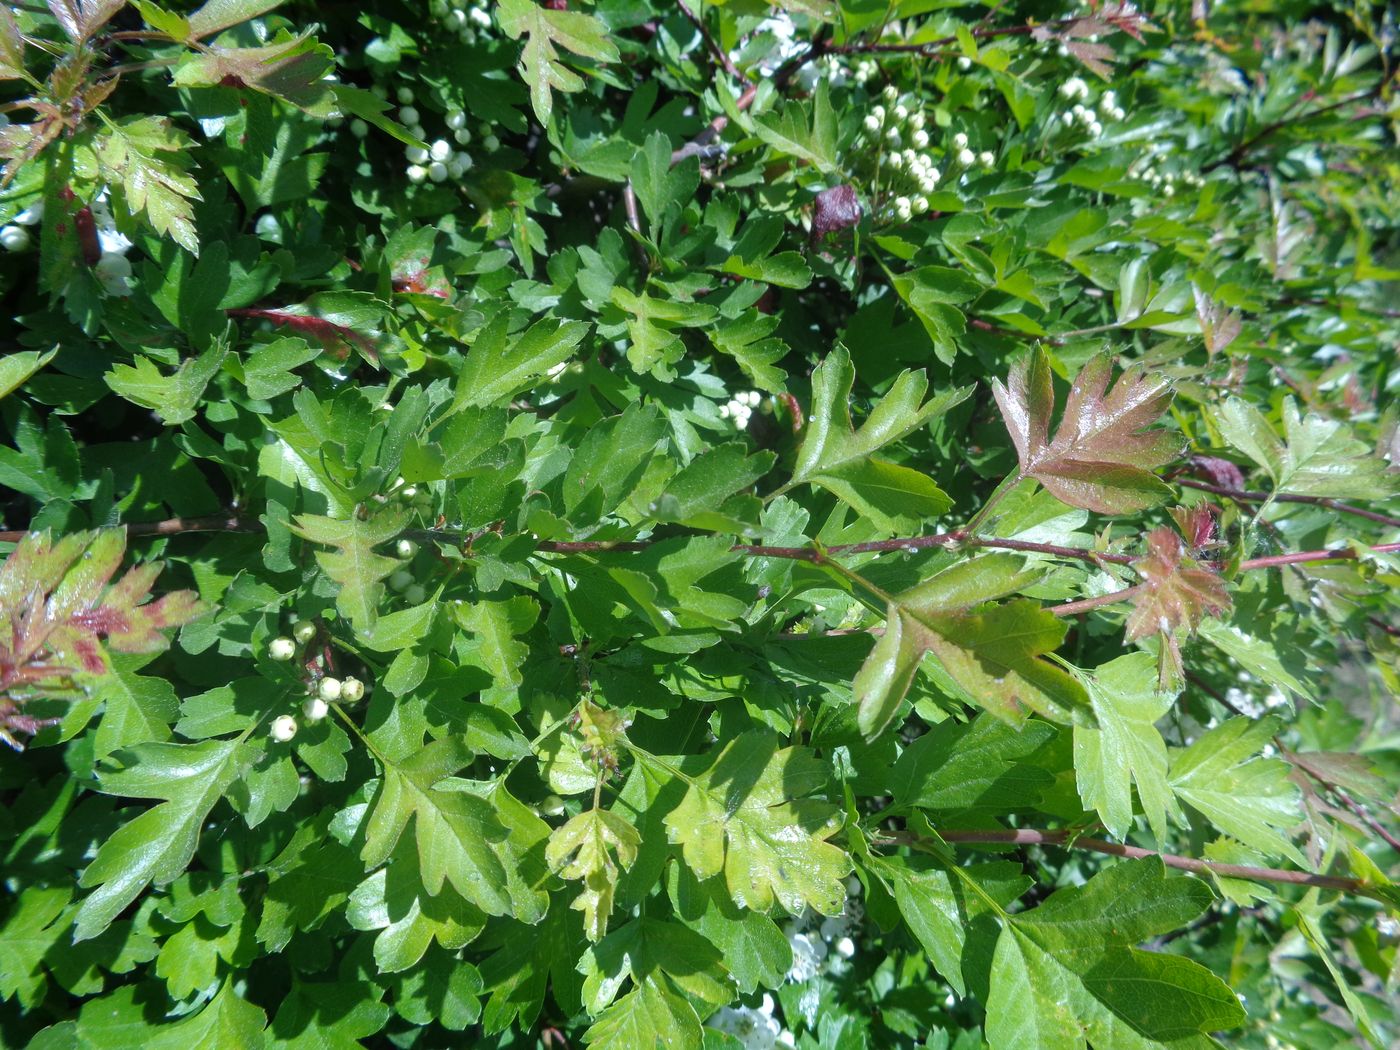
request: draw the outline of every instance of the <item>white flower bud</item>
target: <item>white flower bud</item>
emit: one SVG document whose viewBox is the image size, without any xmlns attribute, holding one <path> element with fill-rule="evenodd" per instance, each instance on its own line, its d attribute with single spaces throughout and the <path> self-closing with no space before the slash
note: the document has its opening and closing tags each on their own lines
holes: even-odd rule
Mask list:
<svg viewBox="0 0 1400 1050">
<path fill-rule="evenodd" d="M 921 129 L 913 131 L 911 138 L 911 142 L 914 147 L 918 149 L 926 149 L 929 143 L 929 136 L 927 132 Z"/>
<path fill-rule="evenodd" d="M 903 104 L 894 106 L 892 111 L 892 115 L 895 120 L 902 122 L 907 120 L 909 116 L 909 111 Z"/>
<path fill-rule="evenodd" d="M 462 110 L 456 109 L 451 109 L 446 113 L 445 122 L 448 128 L 452 130 L 459 130 L 465 128 L 466 116 Z"/>
<path fill-rule="evenodd" d="M 94 276 L 108 294 L 118 296 L 131 295 L 131 289 L 128 284 L 128 278 L 132 277 L 133 269 L 131 264 L 123 255 L 112 253 L 103 253 L 93 268 Z"/>
<path fill-rule="evenodd" d="M 961 149 L 957 156 L 957 160 L 959 164 L 965 167 L 970 167 L 975 163 L 976 157 L 970 149 Z"/>
<path fill-rule="evenodd" d="M 926 121 L 925 114 L 921 111 L 916 111 L 911 114 L 909 120 L 909 127 L 914 130 L 919 130 L 924 128 Z"/>
<path fill-rule="evenodd" d="M 298 620 L 293 624 L 292 631 L 293 638 L 300 644 L 307 644 L 315 637 L 317 630 L 315 623 L 311 621 L 303 620 Z"/>
<path fill-rule="evenodd" d="M 912 209 L 915 214 L 925 214 L 929 209 L 929 203 L 926 197 L 920 196 L 912 199 Z"/>
<path fill-rule="evenodd" d="M 338 679 L 330 676 L 321 678 L 317 687 L 317 695 L 322 701 L 331 702 L 340 699 L 342 692 L 342 682 Z"/>
<path fill-rule="evenodd" d="M 417 109 L 410 105 L 399 109 L 398 116 L 400 123 L 410 126 L 418 125 L 420 121 L 420 115 Z"/>
<path fill-rule="evenodd" d="M 979 163 L 987 167 L 992 166 L 995 162 L 995 155 L 989 151 L 983 151 L 977 155 Z"/>
<path fill-rule="evenodd" d="M 415 96 L 411 88 L 404 86 L 397 88 L 396 97 L 399 103 L 403 105 L 409 105 L 414 102 Z"/>
<path fill-rule="evenodd" d="M 281 715 L 273 720 L 270 727 L 270 735 L 275 741 L 283 743 L 291 741 L 296 734 L 298 726 L 295 718 L 290 715 Z"/>
<path fill-rule="evenodd" d="M 279 661 L 288 661 L 295 655 L 296 647 L 293 639 L 283 636 L 279 636 L 271 640 L 268 644 L 267 653 L 272 660 Z"/>
<path fill-rule="evenodd" d="M 852 958 L 856 951 L 856 947 L 851 937 L 847 936 L 841 938 L 835 943 L 834 948 L 836 954 L 846 959 Z"/>
<path fill-rule="evenodd" d="M 966 148 L 969 140 L 965 133 L 959 132 L 952 137 L 953 149 L 962 150 Z"/>
<path fill-rule="evenodd" d="M 406 173 L 410 182 L 414 184 L 420 184 L 426 180 L 428 173 L 426 168 L 417 164 L 413 164 L 408 167 Z"/>
<path fill-rule="evenodd" d="M 565 803 L 558 795 L 554 794 L 546 795 L 539 805 L 540 814 L 547 816 L 557 816 L 561 814 L 565 811 Z"/>
<path fill-rule="evenodd" d="M 432 143 L 429 151 L 429 155 L 433 161 L 445 162 L 452 157 L 453 151 L 450 144 L 441 138 Z"/>
<path fill-rule="evenodd" d="M 1088 133 L 1092 136 L 1097 137 L 1101 135 L 1103 131 L 1103 125 L 1097 121 L 1091 121 L 1087 127 Z"/>
<path fill-rule="evenodd" d="M 40 222 L 44 213 L 43 201 L 41 200 L 19 212 L 12 220 L 15 224 L 22 226 L 31 226 Z"/>
<path fill-rule="evenodd" d="M 908 197 L 901 196 L 894 201 L 895 213 L 899 219 L 906 221 L 912 217 L 912 203 Z"/>
<path fill-rule="evenodd" d="M 404 538 L 397 541 L 396 546 L 396 552 L 398 557 L 402 559 L 408 559 L 414 557 L 418 550 L 418 544 L 410 539 Z"/>
<path fill-rule="evenodd" d="M 363 119 L 355 118 L 350 125 L 350 129 L 353 135 L 358 138 L 365 138 L 368 133 L 368 125 Z"/>
<path fill-rule="evenodd" d="M 880 128 L 881 124 L 880 120 L 872 113 L 865 116 L 863 120 L 863 125 L 865 129 L 871 132 L 878 132 Z"/>
<path fill-rule="evenodd" d="M 302 706 L 303 713 L 307 721 L 314 724 L 325 718 L 329 711 L 329 705 L 323 700 L 318 697 L 309 697 L 304 702 Z"/>
<path fill-rule="evenodd" d="M 472 136 L 469 130 L 465 128 L 454 130 L 453 135 L 454 141 L 459 145 L 465 146 L 471 142 Z"/>
<path fill-rule="evenodd" d="M 960 71 L 966 71 L 970 69 L 972 65 L 971 59 L 966 56 L 960 56 L 957 60 L 957 65 Z"/>
<path fill-rule="evenodd" d="M 893 102 L 899 98 L 899 90 L 893 85 L 888 85 L 883 89 L 882 96 L 886 101 Z"/>
<path fill-rule="evenodd" d="M 402 499 L 407 502 L 411 502 L 417 497 L 418 491 L 417 487 L 413 485 L 407 485 L 400 490 L 399 494 Z"/>
<path fill-rule="evenodd" d="M 883 124 L 886 114 L 884 106 L 877 104 L 871 108 L 871 114 L 879 121 Z"/>
<path fill-rule="evenodd" d="M 405 149 L 405 156 L 412 164 L 419 165 L 426 163 L 429 159 L 429 151 L 418 146 L 409 145 Z"/>
<path fill-rule="evenodd" d="M 403 592 L 403 596 L 407 602 L 413 605 L 418 605 L 423 603 L 426 599 L 426 589 L 420 584 L 415 583 L 408 586 Z"/>
<path fill-rule="evenodd" d="M 363 698 L 365 691 L 364 683 L 356 677 L 350 676 L 344 679 L 341 684 L 340 697 L 342 701 L 353 703 L 357 702 Z"/>
<path fill-rule="evenodd" d="M 398 591 L 403 591 L 415 581 L 412 573 L 406 569 L 399 569 L 390 575 L 388 581 L 388 585 L 391 590 Z"/>
<path fill-rule="evenodd" d="M 434 182 L 442 182 L 446 180 L 449 173 L 446 165 L 441 162 L 435 161 L 428 166 L 428 176 Z"/>
<path fill-rule="evenodd" d="M 897 127 L 890 127 L 886 132 L 885 137 L 887 142 L 896 148 L 902 144 L 902 137 Z"/>
<path fill-rule="evenodd" d="M 31 245 L 31 238 L 27 230 L 19 226 L 4 226 L 0 231 L 0 245 L 8 251 L 17 252 L 26 250 Z"/>
<path fill-rule="evenodd" d="M 887 159 L 888 165 L 896 170 L 903 168 L 905 163 L 903 155 L 896 152 L 890 154 Z"/>
</svg>

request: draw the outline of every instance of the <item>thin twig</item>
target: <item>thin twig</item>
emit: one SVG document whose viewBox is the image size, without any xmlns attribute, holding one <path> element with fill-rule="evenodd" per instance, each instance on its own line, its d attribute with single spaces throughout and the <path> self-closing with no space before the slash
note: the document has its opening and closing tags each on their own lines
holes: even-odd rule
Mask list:
<svg viewBox="0 0 1400 1050">
<path fill-rule="evenodd" d="M 1201 173 L 1208 173 L 1222 166 L 1238 167 L 1246 155 L 1258 144 L 1284 128 L 1305 123 L 1339 109 L 1356 103 L 1378 98 L 1382 93 L 1388 81 L 1388 77 L 1382 79 L 1375 87 L 1303 113 L 1295 117 L 1282 118 L 1267 125 L 1254 135 L 1235 146 L 1226 156 L 1203 167 Z"/>
<path fill-rule="evenodd" d="M 1348 548 L 1294 552 L 1249 559 L 1240 563 L 1241 571 L 1278 567 L 1293 564 L 1342 560 L 1357 560 L 1361 555 L 1357 550 Z M 1369 547 L 1369 552 L 1380 553 L 1391 553 L 1400 552 L 1400 543 L 1388 543 Z"/>
<path fill-rule="evenodd" d="M 1271 498 L 1275 502 L 1282 502 L 1314 505 L 1342 513 L 1348 514 L 1393 527 L 1400 527 L 1400 519 L 1345 503 L 1330 498 L 1295 494 L 1272 494 L 1263 491 L 1239 490 L 1178 476 L 1174 481 L 1183 486 L 1218 495 L 1239 502 L 1265 502 Z"/>
<path fill-rule="evenodd" d="M 1049 611 L 1056 616 L 1065 617 L 1081 614 L 1103 606 L 1133 599 L 1145 589 L 1146 584 L 1139 584 L 1127 588 L 1101 595 L 1049 607 Z"/>
<path fill-rule="evenodd" d="M 718 65 L 731 76 L 740 80 L 744 79 L 742 74 L 728 54 L 719 45 L 699 15 L 691 10 L 688 5 L 678 0 L 678 6 L 687 19 L 695 26 L 707 48 Z"/>
<path fill-rule="evenodd" d="M 1376 891 L 1362 879 L 1316 874 L 1291 870 L 1222 863 L 1157 851 L 1100 839 L 1077 837 L 1073 831 L 1062 829 L 1023 829 L 939 830 L 940 839 L 950 844 L 980 845 L 1003 844 L 1056 846 L 1069 849 L 1080 849 L 1132 859 L 1159 858 L 1166 866 L 1199 874 L 1214 874 L 1218 876 L 1323 888 L 1377 897 Z M 883 834 L 873 840 L 877 843 L 899 844 L 930 847 L 935 843 L 912 833 L 892 832 Z"/>
<path fill-rule="evenodd" d="M 129 538 L 168 536 L 193 532 L 225 532 L 248 533 L 260 532 L 264 527 L 261 522 L 231 514 L 187 518 L 178 517 L 155 522 L 130 523 L 125 526 Z M 0 543 L 18 543 L 28 535 L 30 530 L 0 531 Z"/>
</svg>

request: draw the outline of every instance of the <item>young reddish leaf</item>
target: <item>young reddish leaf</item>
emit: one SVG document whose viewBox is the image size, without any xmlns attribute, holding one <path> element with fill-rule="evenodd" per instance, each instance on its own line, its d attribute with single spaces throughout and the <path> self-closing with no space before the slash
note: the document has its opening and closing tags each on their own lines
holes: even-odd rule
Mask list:
<svg viewBox="0 0 1400 1050">
<path fill-rule="evenodd" d="M 827 235 L 856 225 L 860 220 L 862 209 L 855 189 L 847 184 L 841 184 L 820 192 L 814 200 L 811 233 L 812 239 L 816 241 Z"/>
<path fill-rule="evenodd" d="M 47 532 L 28 534 L 0 567 L 0 740 L 19 746 L 9 731 L 35 732 L 41 724 L 21 712 L 24 700 L 48 692 L 67 692 L 79 674 L 100 675 L 109 670 L 101 641 L 114 650 L 124 652 L 155 652 L 169 644 L 162 630 L 189 622 L 204 611 L 193 591 L 180 591 L 146 602 L 162 566 L 158 561 L 136 567 L 111 584 L 125 550 L 125 530 L 114 529 L 73 534 L 54 543 Z"/>
<path fill-rule="evenodd" d="M 189 15 L 188 20 L 193 37 L 198 39 L 249 20 L 280 6 L 282 0 L 208 0 L 198 10 Z"/>
<path fill-rule="evenodd" d="M 335 106 L 332 84 L 324 78 L 335 69 L 334 55 L 330 48 L 312 39 L 309 33 L 294 37 L 284 31 L 272 43 L 262 47 L 240 48 L 215 47 L 198 54 L 192 53 L 182 60 L 172 78 L 177 87 L 229 86 L 250 88 L 282 99 L 307 112 L 324 116 Z"/>
<path fill-rule="evenodd" d="M 125 5 L 126 0 L 48 0 L 48 7 L 64 31 L 74 43 L 83 43 Z"/>
<path fill-rule="evenodd" d="M 1126 639 L 1132 641 L 1158 634 L 1162 635 L 1163 659 L 1160 668 L 1161 683 L 1180 680 L 1183 664 L 1174 632 L 1183 627 L 1192 632 L 1206 615 L 1221 615 L 1229 610 L 1232 603 L 1224 583 L 1216 572 L 1189 556 L 1181 538 L 1167 526 L 1152 529 L 1147 536 L 1148 555 L 1132 563 L 1142 580 L 1141 589 L 1126 623 Z"/>
<path fill-rule="evenodd" d="M 1074 381 L 1053 441 L 1048 436 L 1054 399 L 1050 367 L 1044 351 L 1038 348 L 1028 361 L 1024 359 L 1013 366 L 1006 384 L 993 380 L 994 395 L 1017 450 L 1022 476 L 1035 478 L 1056 497 L 1073 506 L 1107 514 L 1129 513 L 1151 506 L 1170 494 L 1170 488 L 1150 471 L 1176 457 L 1181 444 L 1178 437 L 1160 429 L 1149 429 L 1172 400 L 1167 380 L 1134 370 L 1122 374 L 1109 392 L 1111 362 L 1106 354 L 1087 362 Z"/>
</svg>

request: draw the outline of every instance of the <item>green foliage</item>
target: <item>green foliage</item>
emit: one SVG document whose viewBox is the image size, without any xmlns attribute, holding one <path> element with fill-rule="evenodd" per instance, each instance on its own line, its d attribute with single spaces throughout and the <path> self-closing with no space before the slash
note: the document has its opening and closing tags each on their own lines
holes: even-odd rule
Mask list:
<svg viewBox="0 0 1400 1050">
<path fill-rule="evenodd" d="M 1395 18 L 1380 4 L 928 4 L 424 0 L 334 6 L 275 0 L 54 0 L 0 7 L 0 287 L 8 311 L 0 371 L 0 795 L 0 1044 L 38 1047 L 306 1047 L 899 1050 L 1392 1046 L 1398 1041 L 1400 544 Z"/>
</svg>

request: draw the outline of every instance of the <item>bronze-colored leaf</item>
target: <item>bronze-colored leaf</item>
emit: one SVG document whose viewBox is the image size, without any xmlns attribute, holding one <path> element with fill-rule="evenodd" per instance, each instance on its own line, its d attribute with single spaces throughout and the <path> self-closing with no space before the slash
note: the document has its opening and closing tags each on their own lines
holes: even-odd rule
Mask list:
<svg viewBox="0 0 1400 1050">
<path fill-rule="evenodd" d="M 1190 556 L 1181 538 L 1169 527 L 1161 526 L 1147 533 L 1148 554 L 1132 564 L 1142 581 L 1135 605 L 1126 622 L 1125 638 L 1132 641 L 1158 634 L 1162 635 L 1163 657 L 1159 670 L 1163 681 L 1179 680 L 1183 671 L 1175 632 L 1182 627 L 1192 633 L 1207 615 L 1220 616 L 1232 607 L 1230 595 L 1218 573 Z"/>
<path fill-rule="evenodd" d="M 1181 444 L 1178 437 L 1161 429 L 1149 429 L 1171 402 L 1171 389 L 1165 378 L 1134 369 L 1122 374 L 1109 391 L 1110 358 L 1103 354 L 1087 362 L 1073 382 L 1054 440 L 1048 438 L 1054 399 L 1050 366 L 1044 351 L 1038 348 L 1030 358 L 1014 365 L 1005 385 L 994 380 L 993 392 L 1018 453 L 1022 476 L 1036 479 L 1056 497 L 1071 505 L 1107 514 L 1130 513 L 1155 504 L 1170 495 L 1170 488 L 1151 471 L 1177 457 Z"/>
</svg>

